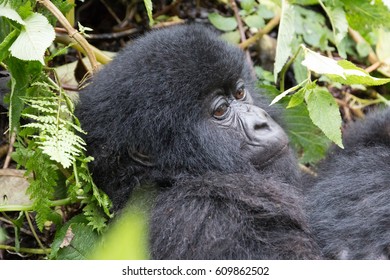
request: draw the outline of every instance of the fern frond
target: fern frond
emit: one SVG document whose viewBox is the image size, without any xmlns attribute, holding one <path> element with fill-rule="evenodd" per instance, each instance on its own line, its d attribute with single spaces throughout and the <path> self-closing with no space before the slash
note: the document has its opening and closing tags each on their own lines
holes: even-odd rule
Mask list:
<svg viewBox="0 0 390 280">
<path fill-rule="evenodd" d="M 69 168 L 75 160 L 85 149 L 86 144 L 82 138 L 74 132 L 83 133 L 83 130 L 72 122 L 73 113 L 69 109 L 64 99 L 61 99 L 61 96 L 52 96 L 54 97 L 34 98 L 25 100 L 26 104 L 30 105 L 30 107 L 36 110 L 36 114 L 30 113 L 23 113 L 23 116 L 33 121 L 23 126 L 23 128 L 32 128 L 37 129 L 38 135 L 31 137 L 38 139 L 37 142 L 39 148 L 50 157 L 50 159 L 59 163 L 65 168 Z"/>
</svg>

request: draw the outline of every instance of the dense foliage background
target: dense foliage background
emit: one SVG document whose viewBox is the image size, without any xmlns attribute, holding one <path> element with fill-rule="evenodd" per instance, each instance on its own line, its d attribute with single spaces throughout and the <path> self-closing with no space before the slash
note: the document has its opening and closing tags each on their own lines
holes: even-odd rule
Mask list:
<svg viewBox="0 0 390 280">
<path fill-rule="evenodd" d="M 107 222 L 112 217 L 109 198 L 96 187 L 87 166 L 93 159 L 87 156 L 85 143 L 80 136 L 84 133 L 73 113 L 78 90 L 90 76 L 106 63 L 127 43 L 151 29 L 189 22 L 198 22 L 212 26 L 220 32 L 222 38 L 243 49 L 258 79 L 260 88 L 276 103 L 286 107 L 286 123 L 290 137 L 304 170 L 315 173 L 315 164 L 324 157 L 331 142 L 342 147 L 342 128 L 346 123 L 361 117 L 374 106 L 389 106 L 390 56 L 390 1 L 386 0 L 228 0 L 212 1 L 204 0 L 184 1 L 118 0 L 114 1 L 96 0 L 77 1 L 67 0 L 0 0 L 0 86 L 1 102 L 0 127 L 2 134 L 0 150 L 3 166 L 0 175 L 0 259 L 19 258 L 81 259 L 88 258 L 147 258 L 147 196 L 137 193 L 125 215 L 107 228 Z"/>
</svg>

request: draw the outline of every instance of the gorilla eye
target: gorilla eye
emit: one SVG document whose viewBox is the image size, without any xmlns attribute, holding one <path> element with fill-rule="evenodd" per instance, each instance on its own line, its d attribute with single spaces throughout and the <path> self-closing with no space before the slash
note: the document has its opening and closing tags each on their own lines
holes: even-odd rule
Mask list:
<svg viewBox="0 0 390 280">
<path fill-rule="evenodd" d="M 245 98 L 246 96 L 246 91 L 244 85 L 243 85 L 239 87 L 234 94 L 235 99 L 237 100 L 241 100 Z"/>
<path fill-rule="evenodd" d="M 229 108 L 229 104 L 227 102 L 223 102 L 225 103 L 219 104 L 217 106 L 215 110 L 214 108 L 213 115 L 214 117 L 218 119 L 223 119 L 225 116 Z"/>
</svg>

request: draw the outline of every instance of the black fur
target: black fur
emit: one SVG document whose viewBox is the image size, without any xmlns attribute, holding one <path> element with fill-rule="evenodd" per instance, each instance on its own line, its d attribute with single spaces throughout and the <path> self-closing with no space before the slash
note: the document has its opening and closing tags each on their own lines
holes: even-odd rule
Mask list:
<svg viewBox="0 0 390 280">
<path fill-rule="evenodd" d="M 256 93 L 250 71 L 240 50 L 218 39 L 214 32 L 196 25 L 174 27 L 149 33 L 126 48 L 95 77 L 91 85 L 81 92 L 77 114 L 87 134 L 88 151 L 95 159 L 91 167 L 96 184 L 108 193 L 117 209 L 121 208 L 128 199 L 133 189 L 140 185 L 152 184 L 159 190 L 151 221 L 151 250 L 153 258 L 162 259 L 218 259 L 235 258 L 294 259 L 315 258 L 319 256 L 318 250 L 309 233 L 295 187 L 300 182 L 295 157 L 290 153 L 284 153 L 261 167 L 255 167 L 241 153 L 238 132 L 221 129 L 215 122 L 210 121 L 210 114 L 207 110 L 211 93 L 217 88 L 230 88 L 239 78 L 243 79 L 257 106 L 264 108 L 276 121 L 280 120 L 278 109 L 268 107 L 269 102 L 261 95 Z M 150 164 L 141 164 L 130 155 L 136 152 L 149 156 Z"/>
<path fill-rule="evenodd" d="M 319 257 L 317 245 L 310 237 L 309 231 L 304 222 L 305 218 L 301 208 L 302 204 L 298 193 L 293 186 L 270 179 L 266 179 L 258 173 L 234 174 L 219 174 L 215 172 L 210 172 L 202 176 L 192 177 L 187 176 L 178 178 L 172 187 L 164 191 L 158 196 L 151 220 L 152 255 L 159 259 L 315 259 Z"/>
<path fill-rule="evenodd" d="M 346 129 L 344 136 L 345 149 L 334 149 L 320 167 L 317 178 L 314 182 L 310 182 L 313 186 L 309 188 L 306 199 L 307 211 L 310 217 L 310 223 L 326 258 L 335 259 L 390 259 L 390 108 L 384 111 L 370 115 L 363 121 L 356 122 Z"/>
</svg>

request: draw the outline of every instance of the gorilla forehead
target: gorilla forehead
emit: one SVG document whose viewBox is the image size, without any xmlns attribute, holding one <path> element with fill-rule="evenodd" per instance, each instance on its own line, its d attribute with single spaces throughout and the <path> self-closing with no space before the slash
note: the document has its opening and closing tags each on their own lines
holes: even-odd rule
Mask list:
<svg viewBox="0 0 390 280">
<path fill-rule="evenodd" d="M 216 88 L 224 88 L 231 87 L 239 79 L 247 75 L 243 53 L 238 49 L 218 39 L 216 34 L 203 26 L 192 25 L 190 29 L 186 26 L 178 26 L 168 29 L 151 32 L 134 43 L 121 54 L 122 58 L 128 60 L 128 67 L 126 75 L 132 79 L 133 86 L 147 82 L 150 86 L 151 92 L 138 92 L 134 89 L 130 94 L 149 94 L 148 99 L 156 94 L 158 98 L 172 98 L 172 95 L 186 95 L 189 99 L 198 98 L 207 95 Z"/>
</svg>

